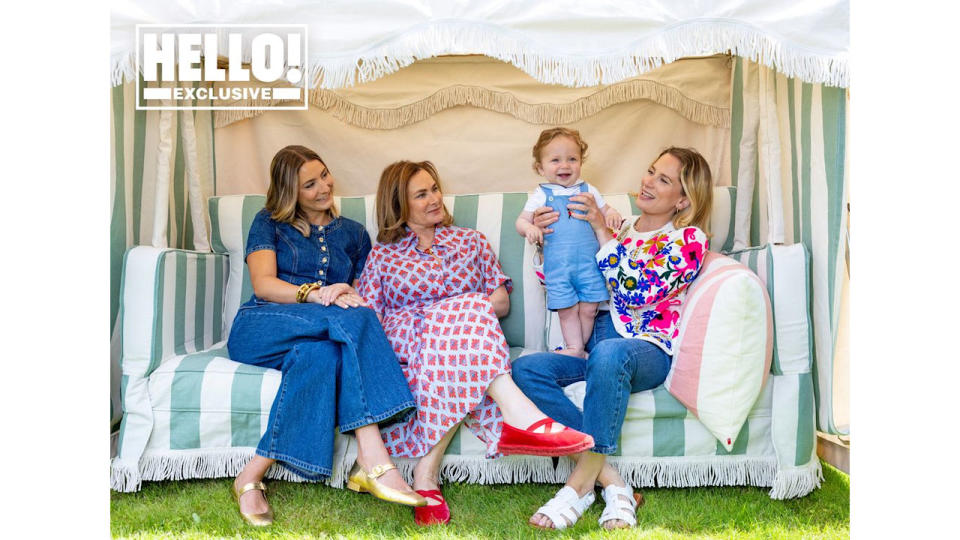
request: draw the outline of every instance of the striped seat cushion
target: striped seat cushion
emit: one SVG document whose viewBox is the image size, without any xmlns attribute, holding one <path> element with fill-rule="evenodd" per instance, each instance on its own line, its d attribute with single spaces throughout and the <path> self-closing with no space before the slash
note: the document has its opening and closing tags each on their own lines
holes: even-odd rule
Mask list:
<svg viewBox="0 0 960 540">
<path fill-rule="evenodd" d="M 769 456 L 773 454 L 770 434 L 773 398 L 772 385 L 765 385 L 750 409 L 737 434 L 736 441 L 729 449 L 719 442 L 700 420 L 662 386 L 649 390 L 631 394 L 617 449 L 613 456 L 644 458 L 668 456 L 710 456 L 735 455 Z M 581 382 L 565 387 L 565 394 L 581 411 L 585 392 L 585 383 Z"/>
<path fill-rule="evenodd" d="M 809 373 L 813 366 L 812 294 L 810 280 L 810 256 L 804 245 L 799 243 L 787 246 L 769 245 L 730 252 L 726 254 L 750 268 L 767 288 L 773 313 L 774 329 L 774 346 L 770 372 L 775 375 Z"/>
<path fill-rule="evenodd" d="M 787 246 L 767 244 L 726 254 L 750 268 L 766 286 L 770 298 L 774 324 L 774 345 L 770 368 L 774 390 L 773 438 L 783 478 L 796 478 L 798 482 L 809 482 L 809 477 L 799 473 L 800 469 L 820 470 L 816 454 L 814 362 L 814 329 L 812 319 L 812 301 L 810 255 L 803 243 Z M 776 498 L 797 496 L 797 486 L 784 485 L 774 489 Z M 792 471 L 784 475 L 784 469 Z"/>
<path fill-rule="evenodd" d="M 280 371 L 238 363 L 228 359 L 226 342 L 222 341 L 206 351 L 179 356 L 165 361 L 150 377 L 149 390 L 156 429 L 152 432 L 149 447 L 174 450 L 181 449 L 225 447 L 256 447 L 266 428 L 270 409 L 280 383 Z"/>
</svg>

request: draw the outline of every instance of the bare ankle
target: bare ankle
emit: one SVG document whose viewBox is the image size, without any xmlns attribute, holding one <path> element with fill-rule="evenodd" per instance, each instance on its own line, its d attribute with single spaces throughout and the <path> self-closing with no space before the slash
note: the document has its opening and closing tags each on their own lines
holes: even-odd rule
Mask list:
<svg viewBox="0 0 960 540">
<path fill-rule="evenodd" d="M 432 489 L 439 486 L 439 464 L 435 462 L 430 454 L 426 454 L 416 465 L 413 472 L 414 489 Z"/>
<path fill-rule="evenodd" d="M 587 355 L 583 349 L 573 348 L 568 347 L 569 348 L 562 349 L 556 352 L 560 354 L 581 358 L 586 359 Z"/>
</svg>

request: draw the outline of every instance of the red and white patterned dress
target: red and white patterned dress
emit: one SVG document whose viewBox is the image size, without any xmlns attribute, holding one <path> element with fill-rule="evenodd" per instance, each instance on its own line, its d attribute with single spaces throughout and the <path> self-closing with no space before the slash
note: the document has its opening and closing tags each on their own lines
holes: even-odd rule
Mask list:
<svg viewBox="0 0 960 540">
<path fill-rule="evenodd" d="M 376 243 L 369 256 L 359 281 L 359 291 L 369 306 L 381 316 L 385 332 L 393 347 L 417 404 L 417 413 L 407 421 L 385 426 L 381 430 L 388 452 L 397 457 L 419 457 L 424 455 L 460 420 L 487 446 L 487 457 L 495 457 L 502 428 L 502 416 L 498 406 L 485 392 L 495 377 L 510 372 L 509 349 L 489 297 L 501 284 L 512 290 L 512 281 L 503 272 L 490 244 L 479 231 L 453 226 L 437 226 L 432 249 L 435 256 L 417 250 L 417 235 L 408 230 L 408 236 L 393 244 Z"/>
</svg>

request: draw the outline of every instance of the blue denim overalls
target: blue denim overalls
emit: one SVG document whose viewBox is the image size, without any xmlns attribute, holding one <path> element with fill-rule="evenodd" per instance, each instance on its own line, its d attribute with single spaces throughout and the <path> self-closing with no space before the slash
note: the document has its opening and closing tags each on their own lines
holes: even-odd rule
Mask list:
<svg viewBox="0 0 960 540">
<path fill-rule="evenodd" d="M 544 270 L 547 293 L 547 306 L 551 311 L 570 307 L 579 302 L 607 302 L 610 296 L 596 262 L 595 256 L 599 248 L 599 244 L 590 224 L 586 221 L 573 217 L 567 207 L 570 202 L 570 196 L 555 195 L 550 187 L 556 184 L 541 184 L 539 188 L 544 191 L 547 205 L 560 214 L 559 220 L 550 226 L 554 232 L 547 234 L 544 239 Z M 581 182 L 580 193 L 587 193 L 589 189 L 587 182 Z"/>
</svg>

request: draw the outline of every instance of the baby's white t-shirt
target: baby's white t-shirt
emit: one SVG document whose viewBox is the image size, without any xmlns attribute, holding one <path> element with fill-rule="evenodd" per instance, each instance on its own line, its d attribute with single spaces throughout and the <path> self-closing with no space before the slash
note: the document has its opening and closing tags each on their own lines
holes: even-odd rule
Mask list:
<svg viewBox="0 0 960 540">
<path fill-rule="evenodd" d="M 550 191 L 553 195 L 560 196 L 572 196 L 580 193 L 580 184 L 586 183 L 580 178 L 576 183 L 569 187 L 550 183 L 540 184 L 543 188 Z M 546 197 L 543 189 L 533 189 L 523 209 L 524 212 L 533 212 L 538 208 L 546 205 Z M 593 194 L 595 200 L 598 208 L 602 209 L 606 204 L 603 198 L 597 189 L 592 184 L 587 184 L 588 192 Z"/>
</svg>

